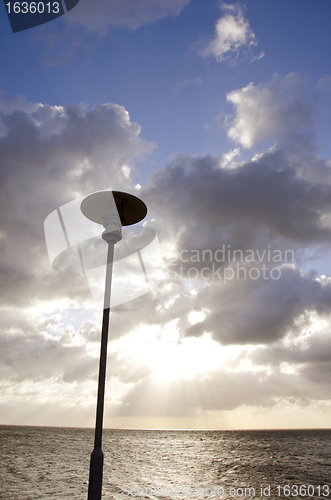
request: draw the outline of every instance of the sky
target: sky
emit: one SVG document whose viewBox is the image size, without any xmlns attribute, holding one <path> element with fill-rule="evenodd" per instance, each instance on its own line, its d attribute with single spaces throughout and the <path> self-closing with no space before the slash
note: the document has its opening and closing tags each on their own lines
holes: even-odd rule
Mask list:
<svg viewBox="0 0 331 500">
<path fill-rule="evenodd" d="M 62 17 L 27 31 L 12 34 L 4 5 L 0 4 L 0 205 L 0 295 L 0 424 L 94 427 L 102 311 L 100 283 L 89 268 L 72 274 L 49 259 L 50 245 L 61 244 L 56 232 L 51 244 L 45 238 L 44 221 L 61 210 L 69 235 L 78 245 L 99 258 L 99 246 L 84 246 L 83 239 L 101 235 L 102 226 L 86 229 L 83 220 L 65 217 L 88 194 L 107 189 L 132 193 L 148 205 L 147 218 L 136 227 L 123 229 L 123 241 L 117 244 L 109 338 L 104 426 L 119 428 L 212 429 L 324 428 L 330 426 L 331 400 L 331 148 L 330 144 L 331 62 L 329 58 L 331 3 L 323 0 L 251 0 L 236 3 L 207 0 L 84 0 Z M 150 281 L 149 288 L 141 283 L 141 269 L 137 263 L 137 240 Z"/>
</svg>

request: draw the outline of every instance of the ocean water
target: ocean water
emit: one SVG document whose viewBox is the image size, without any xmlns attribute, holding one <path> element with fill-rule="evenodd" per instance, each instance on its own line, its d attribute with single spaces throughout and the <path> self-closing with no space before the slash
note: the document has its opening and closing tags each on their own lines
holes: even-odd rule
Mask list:
<svg viewBox="0 0 331 500">
<path fill-rule="evenodd" d="M 184 499 L 243 499 L 247 498 L 278 499 L 331 498 L 331 430 L 228 431 L 170 431 L 148 430 L 104 430 L 103 449 L 105 455 L 103 489 L 103 499 L 129 500 L 133 498 L 157 500 Z M 0 498 L 4 500 L 71 499 L 86 499 L 87 495 L 90 452 L 93 447 L 93 430 L 83 429 L 6 426 L 0 426 Z"/>
</svg>

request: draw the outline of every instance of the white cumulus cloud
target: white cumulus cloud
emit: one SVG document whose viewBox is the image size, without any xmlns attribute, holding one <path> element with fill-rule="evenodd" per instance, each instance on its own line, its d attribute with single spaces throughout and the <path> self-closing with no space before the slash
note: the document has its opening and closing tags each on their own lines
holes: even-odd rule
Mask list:
<svg viewBox="0 0 331 500">
<path fill-rule="evenodd" d="M 227 94 L 227 100 L 234 105 L 236 114 L 233 120 L 228 123 L 228 137 L 246 148 L 250 148 L 264 138 L 272 138 L 278 141 L 290 140 L 295 143 L 295 136 L 304 133 L 304 131 L 312 128 L 313 122 L 312 107 L 302 91 L 304 80 L 300 75 L 290 74 L 281 80 L 276 77 L 269 83 L 257 85 L 250 83 L 243 88 L 235 90 Z"/>
<path fill-rule="evenodd" d="M 202 52 L 204 56 L 214 55 L 219 62 L 226 60 L 230 53 L 238 53 L 239 48 L 245 45 L 255 45 L 257 44 L 255 35 L 250 26 L 248 21 L 244 17 L 242 9 L 239 5 L 232 5 L 224 3 L 222 5 L 222 9 L 225 13 L 216 23 L 214 38 Z"/>
</svg>

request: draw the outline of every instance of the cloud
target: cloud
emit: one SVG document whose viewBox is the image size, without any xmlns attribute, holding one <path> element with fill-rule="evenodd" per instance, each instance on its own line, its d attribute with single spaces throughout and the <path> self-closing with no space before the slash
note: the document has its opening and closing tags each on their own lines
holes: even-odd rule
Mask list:
<svg viewBox="0 0 331 500">
<path fill-rule="evenodd" d="M 271 344 L 289 335 L 299 335 L 302 330 L 302 323 L 298 322 L 299 318 L 303 318 L 308 311 L 313 312 L 317 311 L 321 317 L 331 311 L 331 288 L 329 284 L 325 286 L 316 281 L 314 276 L 306 276 L 297 269 L 284 266 L 279 273 L 273 273 L 278 279 L 262 279 L 262 272 L 259 279 L 248 280 L 244 288 L 243 281 L 243 270 L 240 274 L 242 281 L 236 280 L 230 286 L 224 287 L 219 286 L 218 290 L 214 289 L 212 294 L 208 294 L 211 306 L 210 313 L 204 321 L 188 329 L 187 335 L 201 335 L 205 332 L 210 332 L 213 338 L 222 344 Z M 252 274 L 255 278 L 258 274 L 256 265 Z M 202 307 L 207 307 L 206 303 L 202 303 Z M 236 294 L 238 299 L 234 300 Z"/>
<path fill-rule="evenodd" d="M 164 168 L 154 172 L 139 194 L 146 202 L 160 239 L 168 278 L 148 294 L 113 310 L 111 316 L 108 378 L 111 383 L 107 398 L 108 412 L 119 417 L 143 416 L 192 417 L 227 411 L 247 406 L 282 408 L 287 405 L 321 405 L 329 399 L 330 381 L 329 342 L 325 333 L 330 328 L 331 280 L 299 270 L 306 252 L 330 248 L 331 179 L 329 162 L 316 155 L 313 112 L 303 91 L 304 81 L 292 75 L 285 79 L 252 88 L 251 100 L 260 103 L 259 114 L 262 123 L 268 123 L 271 108 L 276 109 L 276 126 L 268 132 L 273 139 L 279 138 L 278 145 L 251 160 L 239 161 L 239 154 L 229 153 L 230 169 L 222 156 L 179 156 Z M 0 129 L 2 197 L 1 228 L 2 261 L 1 266 L 2 320 L 0 336 L 1 380 L 2 393 L 9 406 L 16 399 L 24 409 L 30 403 L 38 410 L 51 397 L 55 405 L 80 406 L 93 425 L 100 330 L 100 315 L 91 303 L 84 276 L 65 276 L 51 271 L 46 252 L 43 231 L 43 219 L 61 204 L 105 186 L 112 177 L 112 187 L 134 192 L 134 158 L 149 155 L 155 145 L 140 138 L 140 126 L 132 122 L 123 106 L 104 104 L 92 108 L 51 106 L 27 103 L 21 96 L 15 101 L 4 98 Z M 240 274 L 224 282 L 224 267 L 236 269 L 237 263 L 242 267 Z M 246 130 L 254 124 L 238 105 L 237 110 Z M 253 260 L 240 259 L 249 251 L 253 253 Z M 293 251 L 293 259 L 284 259 L 286 250 Z M 267 280 L 262 274 L 263 265 L 269 268 Z M 238 98 L 244 100 L 248 91 L 240 90 Z M 280 252 L 282 259 L 272 260 L 273 252 Z M 213 265 L 222 270 L 212 278 Z M 282 126 L 293 141 L 281 135 Z M 239 251 L 233 259 L 227 249 Z M 270 277 L 270 271 L 275 271 L 275 279 Z M 135 239 L 130 232 L 126 240 Z"/>
<path fill-rule="evenodd" d="M 250 83 L 244 88 L 232 91 L 227 94 L 227 101 L 234 105 L 236 113 L 235 117 L 226 123 L 228 137 L 245 148 L 250 148 L 264 138 L 268 138 L 285 143 L 292 148 L 296 146 L 299 139 L 306 135 L 305 141 L 301 141 L 300 145 L 307 141 L 307 134 L 312 130 L 314 123 L 313 109 L 303 90 L 305 79 L 299 75 L 291 73 L 281 80 L 276 76 L 270 83 L 257 85 Z"/>
<path fill-rule="evenodd" d="M 270 414 L 277 409 L 286 409 L 291 405 L 297 412 L 299 408 L 316 407 L 328 405 L 331 381 L 330 374 L 330 363 L 329 342 L 323 327 L 329 328 L 330 322 L 327 317 L 325 324 L 309 336 L 305 333 L 294 339 L 288 338 L 283 341 L 279 341 L 272 346 L 259 346 L 234 349 L 230 346 L 219 347 L 215 341 L 207 352 L 202 346 L 207 344 L 201 343 L 198 360 L 208 368 L 205 372 L 200 371 L 193 376 L 178 376 L 166 381 L 154 376 L 147 375 L 129 389 L 122 399 L 123 404 L 114 409 L 116 416 L 150 416 L 183 417 L 204 415 L 209 412 L 209 416 L 214 414 L 220 418 L 219 411 L 230 411 L 244 407 L 267 408 Z M 175 357 L 167 357 L 167 350 L 164 354 L 164 364 L 168 360 L 169 371 Z M 186 347 L 187 357 L 192 357 L 192 352 Z M 187 360 L 182 356 L 182 365 Z M 214 364 L 218 356 L 220 362 Z"/>
<path fill-rule="evenodd" d="M 146 24 L 156 22 L 165 17 L 179 15 L 185 6 L 189 4 L 190 0 L 169 0 L 165 1 L 161 0 L 99 0 L 97 4 L 89 2 L 88 0 L 80 0 L 79 4 L 66 16 L 66 20 L 70 23 L 82 26 L 88 30 L 99 32 L 106 29 L 111 26 L 125 27 L 132 29 L 136 29 Z"/>
<path fill-rule="evenodd" d="M 207 245 L 211 249 L 216 249 L 216 244 L 231 244 L 232 248 L 260 248 L 263 244 L 275 242 L 283 248 L 285 244 L 314 245 L 319 242 L 329 242 L 330 232 L 329 226 L 323 223 L 323 214 L 330 212 L 330 186 L 306 180 L 293 168 L 291 159 L 284 150 L 279 149 L 262 155 L 256 160 L 244 162 L 235 169 L 221 168 L 217 158 L 207 157 L 180 157 L 165 168 L 152 175 L 149 186 L 143 190 L 145 198 L 169 232 L 173 231 L 176 236 L 179 249 L 202 248 Z"/>
<path fill-rule="evenodd" d="M 330 311 L 330 288 L 319 283 L 314 275 L 303 275 L 298 268 L 293 266 L 307 248 L 330 244 L 330 228 L 323 216 L 330 213 L 331 186 L 306 180 L 291 166 L 291 159 L 283 149 L 261 155 L 257 161 L 243 163 L 235 169 L 221 168 L 218 159 L 208 157 L 194 158 L 179 158 L 166 168 L 154 174 L 144 194 L 145 199 L 167 232 L 167 238 L 174 242 L 177 257 L 168 262 L 169 276 L 176 281 L 194 279 L 197 295 L 194 306 L 206 313 L 206 318 L 193 326 L 183 320 L 183 315 L 173 315 L 172 320 L 179 316 L 183 335 L 198 337 L 208 332 L 221 344 L 269 344 L 283 338 L 290 332 L 297 335 L 296 321 L 307 311 L 318 311 L 320 315 Z M 252 261 L 245 261 L 245 253 L 256 256 Z M 292 257 L 288 263 L 284 257 L 290 248 Z M 275 250 L 282 257 L 273 261 L 272 255 Z M 225 271 L 227 267 L 232 268 L 227 271 L 229 279 L 225 281 Z M 262 275 L 263 265 L 268 270 L 266 275 Z"/>
<path fill-rule="evenodd" d="M 11 99 L 2 91 L 0 97 L 0 177 L 2 185 L 0 227 L 1 264 L 0 269 L 1 318 L 0 339 L 0 377 L 4 401 L 20 400 L 22 405 L 28 400 L 38 406 L 50 397 L 59 402 L 64 391 L 70 396 L 65 400 L 70 406 L 70 398 L 80 404 L 93 399 L 97 373 L 99 348 L 95 351 L 95 343 L 100 341 L 100 319 L 98 310 L 93 302 L 85 275 L 60 274 L 52 270 L 48 258 L 43 227 L 45 219 L 56 207 L 97 190 L 109 188 L 134 192 L 135 160 L 145 158 L 155 149 L 155 143 L 142 140 L 139 125 L 131 121 L 128 113 L 123 106 L 107 103 L 89 109 L 83 105 L 75 106 L 51 106 L 40 103 L 29 103 L 23 95 Z M 125 380 L 134 380 L 135 374 L 122 373 Z M 74 394 L 76 384 L 80 384 L 80 390 Z M 113 362 L 114 370 L 118 366 Z"/>
<path fill-rule="evenodd" d="M 111 28 L 125 28 L 131 30 L 135 30 L 148 24 L 155 23 L 164 18 L 178 16 L 191 0 L 99 0 L 95 3 L 88 0 L 80 0 L 76 7 L 64 16 L 65 25 L 62 31 L 54 31 L 45 39 L 42 33 L 35 32 L 43 45 L 46 40 L 44 67 L 50 67 L 59 66 L 67 64 L 73 60 L 77 54 L 84 46 L 89 47 L 85 53 L 88 62 L 95 52 L 95 44 L 91 43 L 91 39 L 87 40 L 88 35 L 100 37 L 106 35 Z"/>
<path fill-rule="evenodd" d="M 317 85 L 316 85 L 318 90 L 327 91 L 331 91 L 331 75 L 326 75 L 328 76 L 323 77 L 318 80 Z"/>
<path fill-rule="evenodd" d="M 0 117 L 0 175 L 2 188 L 0 225 L 1 229 L 0 243 L 2 256 L 0 270 L 2 317 L 1 336 L 14 345 L 31 346 L 26 351 L 25 356 L 40 350 L 54 355 L 54 364 L 61 365 L 59 358 L 65 363 L 65 347 L 61 350 L 55 349 L 56 342 L 43 337 L 43 329 L 35 331 L 34 322 L 42 322 L 47 311 L 85 308 L 93 313 L 94 307 L 86 278 L 82 275 L 66 275 L 52 271 L 48 258 L 43 227 L 45 218 L 56 208 L 69 201 L 97 190 L 109 188 L 133 191 L 134 158 L 143 158 L 150 154 L 156 144 L 141 139 L 139 125 L 131 122 L 125 107 L 109 103 L 88 109 L 83 106 L 52 106 L 28 103 L 24 97 L 9 99 L 2 93 Z M 38 364 L 45 377 L 50 371 L 40 364 L 43 356 L 38 357 Z M 39 311 L 36 317 L 29 314 L 30 309 Z M 32 367 L 25 370 L 25 377 L 29 377 Z M 30 318 L 26 323 L 21 325 L 23 316 Z M 24 363 L 10 365 L 23 369 Z M 19 332 L 20 340 L 12 333 Z"/>
<path fill-rule="evenodd" d="M 298 408 L 321 403 L 328 404 L 330 384 L 318 384 L 302 375 L 286 374 L 277 369 L 272 372 L 266 367 L 259 369 L 244 369 L 225 372 L 221 370 L 212 374 L 208 377 L 191 380 L 175 380 L 168 384 L 160 384 L 160 381 L 147 379 L 131 388 L 123 398 L 123 405 L 114 409 L 117 415 L 124 416 L 151 416 L 182 417 L 206 415 L 208 411 L 209 416 L 220 411 L 230 411 L 244 406 L 258 408 L 259 413 L 262 408 L 268 408 L 270 415 L 275 407 L 279 406 L 283 408 L 290 404 Z"/>
<path fill-rule="evenodd" d="M 0 87 L 0 108 L 1 112 L 7 114 L 13 112 L 14 110 L 19 111 L 30 113 L 36 111 L 40 105 L 37 103 L 32 103 L 28 102 L 26 96 L 19 94 L 17 96 L 13 97 L 8 96 Z"/>
<path fill-rule="evenodd" d="M 237 114 L 230 126 L 230 130 L 240 130 L 241 134 L 249 133 L 256 137 L 266 131 L 274 140 L 279 138 L 278 145 L 248 161 L 237 162 L 232 159 L 231 168 L 224 164 L 224 158 L 189 156 L 179 157 L 166 167 L 153 174 L 148 185 L 142 190 L 147 202 L 165 233 L 164 239 L 172 242 L 171 259 L 164 255 L 172 282 L 185 282 L 197 292 L 192 310 L 203 311 L 206 318 L 192 326 L 180 317 L 182 336 L 198 338 L 208 333 L 223 345 L 274 344 L 290 336 L 297 337 L 304 327 L 304 319 L 316 313 L 320 319 L 330 312 L 330 284 L 320 282 L 314 273 L 303 274 L 300 267 L 309 248 L 313 253 L 319 248 L 330 249 L 330 209 L 331 182 L 329 162 L 316 155 L 314 128 L 315 124 L 312 107 L 304 92 L 306 81 L 299 75 L 291 74 L 281 80 L 276 78 L 269 84 L 256 87 L 252 85 L 230 94 L 237 106 Z M 273 250 L 283 255 L 278 261 L 272 259 Z M 244 260 L 247 252 L 255 255 L 251 261 Z M 287 251 L 293 252 L 293 260 L 284 258 Z M 263 267 L 270 273 L 275 273 L 263 275 Z M 225 272 L 229 278 L 225 283 Z"/>
<path fill-rule="evenodd" d="M 88 355 L 83 345 L 71 345 L 65 341 L 74 333 L 73 328 L 63 327 L 63 330 L 58 337 L 46 335 L 39 331 L 30 332 L 26 327 L 20 334 L 8 334 L 1 337 L 1 368 L 0 377 L 2 381 L 11 380 L 11 382 L 21 382 L 25 380 L 36 381 L 43 379 L 52 379 L 65 382 L 80 381 L 93 378 L 95 379 L 95 375 L 97 364 L 95 358 Z"/>
<path fill-rule="evenodd" d="M 0 115 L 0 174 L 3 193 L 1 200 L 1 218 L 2 277 L 1 294 L 5 304 L 17 305 L 21 300 L 54 299 L 58 290 L 66 287 L 64 278 L 55 273 L 50 275 L 42 223 L 50 212 L 67 202 L 94 191 L 111 187 L 121 190 L 133 189 L 132 179 L 134 175 L 134 158 L 142 158 L 151 153 L 156 144 L 141 139 L 139 125 L 132 122 L 124 107 L 110 103 L 93 107 L 90 111 L 83 106 L 69 107 L 41 105 L 26 105 L 23 99 L 25 111 L 21 109 L 9 110 L 14 101 L 10 100 Z M 71 286 L 81 286 L 81 278 L 73 277 Z M 12 283 L 8 290 L 8 280 Z"/>
<path fill-rule="evenodd" d="M 305 328 L 305 333 L 295 345 L 278 345 L 269 348 L 261 347 L 255 351 L 252 357 L 252 361 L 260 365 L 264 365 L 269 364 L 270 366 L 283 368 L 285 364 L 294 366 L 295 372 L 303 374 L 320 383 L 326 382 L 330 383 L 331 354 L 330 345 L 330 338 L 328 331 L 330 324 L 330 320 L 327 316 L 321 321 L 318 330 L 311 328 L 317 318 L 316 314 L 312 316 L 311 324 Z"/>
<path fill-rule="evenodd" d="M 257 45 L 256 39 L 255 35 L 250 26 L 248 21 L 244 17 L 242 7 L 236 4 L 230 4 L 222 3 L 222 9 L 225 13 L 216 23 L 214 39 L 202 51 L 202 55 L 207 56 L 214 55 L 219 63 L 220 62 L 227 60 L 230 56 L 235 54 L 237 56 L 240 48 L 246 45 L 251 46 Z"/>
</svg>

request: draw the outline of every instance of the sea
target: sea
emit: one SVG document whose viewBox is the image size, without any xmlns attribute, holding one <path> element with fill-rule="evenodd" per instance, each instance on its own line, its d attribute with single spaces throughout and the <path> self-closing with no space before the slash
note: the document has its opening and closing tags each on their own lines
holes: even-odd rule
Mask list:
<svg viewBox="0 0 331 500">
<path fill-rule="evenodd" d="M 331 430 L 256 430 L 252 431 L 190 430 L 147 430 L 105 429 L 103 435 L 104 466 L 102 499 L 130 500 L 134 498 L 150 500 L 257 499 L 320 499 L 331 498 Z M 4 500 L 72 499 L 87 500 L 89 464 L 94 432 L 90 429 L 13 426 L 0 426 L 0 498 Z"/>
</svg>

